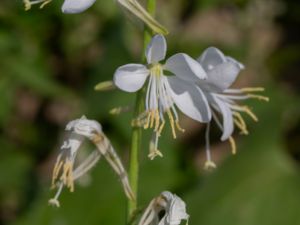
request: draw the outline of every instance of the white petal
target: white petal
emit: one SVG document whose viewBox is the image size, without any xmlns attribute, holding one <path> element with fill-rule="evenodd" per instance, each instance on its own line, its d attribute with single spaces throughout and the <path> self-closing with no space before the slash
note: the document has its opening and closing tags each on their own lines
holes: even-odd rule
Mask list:
<svg viewBox="0 0 300 225">
<path fill-rule="evenodd" d="M 232 134 L 234 130 L 233 116 L 231 110 L 226 102 L 223 101 L 216 97 L 213 97 L 218 109 L 222 115 L 223 119 L 223 133 L 221 139 L 223 141 L 227 140 Z"/>
<path fill-rule="evenodd" d="M 245 69 L 245 66 L 244 65 L 233 58 L 229 56 L 226 57 L 227 61 L 228 62 L 232 62 L 233 63 L 238 67 L 239 67 L 240 70 Z"/>
<path fill-rule="evenodd" d="M 182 80 L 174 76 L 168 76 L 167 78 L 168 80 L 169 90 L 176 105 L 184 114 L 191 118 L 200 122 L 209 122 L 211 119 L 211 111 L 206 98 L 204 94 L 200 88 L 193 84 Z"/>
<path fill-rule="evenodd" d="M 83 141 L 83 140 L 79 138 L 75 139 L 77 138 L 70 138 L 66 140 L 61 147 L 62 150 L 65 149 L 69 150 L 71 155 L 73 156 L 78 150 L 81 145 L 81 144 Z"/>
<path fill-rule="evenodd" d="M 102 133 L 102 128 L 100 124 L 97 121 L 93 120 L 86 119 L 86 118 L 84 115 L 82 118 L 74 120 L 68 123 L 66 127 L 66 130 L 71 131 L 77 134 L 84 136 L 88 138 L 92 138 L 97 133 Z"/>
<path fill-rule="evenodd" d="M 203 79 L 206 79 L 207 77 L 206 73 L 200 64 L 195 60 L 186 54 L 182 53 L 179 53 L 169 58 L 163 68 L 171 72 L 182 79 L 188 81 L 196 82 Z"/>
<path fill-rule="evenodd" d="M 115 85 L 122 90 L 128 92 L 135 92 L 141 88 L 144 84 L 149 74 L 149 70 L 143 65 L 139 64 L 128 64 L 118 68 L 115 73 L 114 76 L 113 80 Z"/>
<path fill-rule="evenodd" d="M 200 80 L 199 83 L 200 85 L 209 91 L 218 92 L 222 92 L 230 86 L 236 79 L 240 71 L 244 66 L 233 58 L 225 56 L 220 50 L 214 47 L 209 47 L 211 48 L 206 49 L 202 55 L 198 60 L 203 67 L 207 73 L 207 80 L 202 82 Z"/>
<path fill-rule="evenodd" d="M 157 35 L 153 37 L 150 43 L 147 48 L 146 52 L 146 56 L 148 64 L 152 64 L 157 63 L 162 60 L 165 59 L 167 48 L 167 46 L 165 38 L 163 35 Z"/>
<path fill-rule="evenodd" d="M 97 0 L 65 0 L 62 7 L 62 12 L 68 14 L 73 14 L 80 13 L 84 11 L 94 4 L 94 2 Z"/>
<path fill-rule="evenodd" d="M 208 47 L 198 59 L 197 61 L 202 65 L 206 72 L 207 71 L 212 69 L 216 66 L 222 63 L 226 62 L 226 58 L 222 52 L 218 49 L 214 47 Z"/>
<path fill-rule="evenodd" d="M 174 194 L 164 191 L 161 195 L 165 197 L 167 201 L 167 206 L 165 210 L 166 212 L 165 216 L 162 219 L 159 224 L 160 225 L 179 225 L 181 222 L 181 220 L 186 220 L 190 217 L 189 216 L 186 212 L 186 205 L 181 198 L 180 198 Z"/>
<path fill-rule="evenodd" d="M 230 62 L 226 62 L 215 66 L 213 70 L 207 71 L 207 73 L 208 77 L 206 81 L 199 81 L 201 87 L 201 84 L 207 84 L 208 88 L 206 88 L 210 91 L 217 92 L 222 92 L 226 89 L 232 85 L 232 84 L 236 79 L 240 71 L 240 69 L 238 65 L 234 63 Z"/>
</svg>

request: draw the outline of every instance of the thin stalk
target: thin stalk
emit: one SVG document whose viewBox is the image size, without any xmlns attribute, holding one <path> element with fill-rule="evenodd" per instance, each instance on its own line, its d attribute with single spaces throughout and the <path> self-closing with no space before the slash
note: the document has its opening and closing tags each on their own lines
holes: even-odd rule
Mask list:
<svg viewBox="0 0 300 225">
<path fill-rule="evenodd" d="M 130 155 L 129 176 L 129 180 L 135 199 L 134 201 L 128 199 L 128 205 L 127 219 L 129 222 L 137 209 L 138 197 L 138 187 L 139 165 L 139 153 L 141 148 L 142 134 L 142 128 L 138 127 L 133 127 L 132 130 L 131 144 Z M 144 111 L 144 94 L 145 90 L 143 89 L 137 93 L 134 114 L 134 119 Z M 150 41 L 153 34 L 154 33 L 145 27 L 144 34 L 144 48 L 142 60 L 145 61 L 144 53 L 146 49 L 147 45 Z M 156 0 L 147 0 L 147 8 L 146 8 L 150 15 L 154 17 L 155 13 L 156 5 Z"/>
</svg>

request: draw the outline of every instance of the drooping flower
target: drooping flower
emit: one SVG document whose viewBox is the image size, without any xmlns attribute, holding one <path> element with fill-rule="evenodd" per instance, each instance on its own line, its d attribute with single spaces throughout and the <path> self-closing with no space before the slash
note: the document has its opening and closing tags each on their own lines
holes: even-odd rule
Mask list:
<svg viewBox="0 0 300 225">
<path fill-rule="evenodd" d="M 232 148 L 232 153 L 236 154 L 236 146 L 232 134 L 234 130 L 234 124 L 240 129 L 241 133 L 247 135 L 248 133 L 247 127 L 241 113 L 247 113 L 254 121 L 258 121 L 256 116 L 247 105 L 240 105 L 235 101 L 240 100 L 244 100 L 254 98 L 261 100 L 267 101 L 270 99 L 261 95 L 252 94 L 252 92 L 259 92 L 265 90 L 262 88 L 253 88 L 231 89 L 229 88 L 236 79 L 241 70 L 244 69 L 244 65 L 232 58 L 224 55 L 221 51 L 214 47 L 210 47 L 204 51 L 204 53 L 198 58 L 198 62 L 202 65 L 207 74 L 207 80 L 198 80 L 197 85 L 203 90 L 212 110 L 212 115 L 214 120 L 223 132 L 221 139 L 222 141 L 229 140 Z M 211 158 L 209 139 L 210 123 L 208 123 L 206 131 L 206 152 L 207 160 L 205 166 L 207 168 L 212 168 L 216 167 Z M 220 115 L 222 118 L 222 124 L 219 118 Z"/>
<path fill-rule="evenodd" d="M 119 158 L 109 141 L 102 131 L 101 125 L 96 121 L 87 119 L 83 116 L 82 118 L 69 122 L 66 127 L 66 130 L 70 132 L 70 136 L 64 142 L 61 148 L 61 152 L 58 156 L 53 170 L 52 185 L 53 189 L 57 186 L 58 190 L 54 198 L 49 200 L 49 203 L 56 206 L 59 206 L 58 198 L 64 186 L 70 189 L 72 193 L 74 190 L 74 181 L 89 171 L 99 160 L 102 155 L 105 158 L 120 178 L 126 195 L 129 199 L 134 199 L 129 183 L 127 174 Z M 88 157 L 75 168 L 74 169 L 75 160 L 81 145 L 85 137 L 92 141 L 96 148 Z"/>
<path fill-rule="evenodd" d="M 176 129 L 180 131 L 184 131 L 180 126 L 176 107 L 187 116 L 195 120 L 202 122 L 208 122 L 211 118 L 211 113 L 206 99 L 201 89 L 194 84 L 195 81 L 206 79 L 206 73 L 200 64 L 189 56 L 183 53 L 176 54 L 166 60 L 165 64 L 159 63 L 165 59 L 167 48 L 166 39 L 161 35 L 155 35 L 151 41 L 146 51 L 147 65 L 137 64 L 129 64 L 119 67 L 114 74 L 114 84 L 120 89 L 127 92 L 135 92 L 141 89 L 147 83 L 145 103 L 145 111 L 135 120 L 135 124 L 142 125 L 145 129 L 150 128 L 154 128 L 155 138 L 153 146 L 150 150 L 149 158 L 153 159 L 156 156 L 161 154 L 158 149 L 158 139 L 165 125 L 165 115 L 168 117 L 172 130 L 173 137 L 176 138 Z M 166 71 L 170 72 L 174 75 L 165 75 Z"/>
<path fill-rule="evenodd" d="M 189 216 L 186 212 L 186 206 L 182 199 L 168 191 L 164 191 L 157 197 L 152 200 L 144 212 L 140 220 L 138 225 L 178 225 L 180 224 L 182 220 L 184 220 L 188 221 L 189 217 Z M 160 218 L 161 212 L 165 212 L 162 218 Z"/>
</svg>

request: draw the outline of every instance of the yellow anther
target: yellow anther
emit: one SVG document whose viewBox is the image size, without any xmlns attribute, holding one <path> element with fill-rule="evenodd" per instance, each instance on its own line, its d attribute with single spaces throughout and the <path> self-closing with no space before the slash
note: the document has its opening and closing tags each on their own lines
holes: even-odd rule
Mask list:
<svg viewBox="0 0 300 225">
<path fill-rule="evenodd" d="M 122 107 L 118 107 L 111 109 L 109 112 L 110 114 L 115 115 L 119 115 L 122 111 Z"/>
<path fill-rule="evenodd" d="M 234 139 L 231 135 L 229 138 L 230 139 L 228 139 L 231 146 L 231 150 L 233 155 L 235 155 L 237 152 L 236 144 Z"/>
<path fill-rule="evenodd" d="M 184 130 L 180 125 L 178 119 L 175 124 L 176 124 L 177 129 L 181 132 L 185 132 L 185 128 Z"/>
<path fill-rule="evenodd" d="M 205 163 L 204 168 L 206 170 L 211 171 L 217 168 L 216 164 L 212 161 L 211 160 L 207 160 Z"/>
<path fill-rule="evenodd" d="M 243 123 L 242 125 L 238 119 L 234 119 L 234 122 L 236 126 L 240 129 L 241 133 L 241 134 L 248 135 L 249 133 L 246 127 L 243 126 Z"/>
<path fill-rule="evenodd" d="M 248 94 L 247 96 L 250 98 L 258 99 L 259 100 L 269 102 L 269 97 L 264 96 L 262 95 Z"/>
<path fill-rule="evenodd" d="M 45 2 L 41 4 L 40 9 L 41 9 L 46 5 L 52 1 L 53 0 L 45 0 L 47 1 L 43 1 Z"/>
<path fill-rule="evenodd" d="M 56 187 L 55 186 L 55 182 L 63 165 L 63 161 L 59 160 L 60 161 L 57 161 L 55 165 L 53 170 L 52 181 L 52 188 Z"/>
<path fill-rule="evenodd" d="M 40 6 L 40 10 L 41 9 L 46 5 L 52 1 L 53 0 L 39 0 L 33 1 L 27 0 L 23 0 L 24 6 L 25 4 L 25 9 L 26 11 L 30 10 L 32 5 L 37 4 L 41 4 Z"/>
<path fill-rule="evenodd" d="M 151 112 L 150 110 L 147 114 L 147 117 L 146 122 L 144 126 L 144 129 L 148 129 L 150 124 Z"/>
<path fill-rule="evenodd" d="M 248 132 L 246 123 L 245 122 L 243 118 L 239 112 L 233 112 L 233 114 L 235 117 L 234 121 L 237 126 L 241 131 L 243 134 L 248 135 L 249 132 Z"/>
<path fill-rule="evenodd" d="M 31 9 L 31 2 L 28 0 L 23 0 L 24 6 L 25 7 L 25 11 L 27 11 Z"/>
<path fill-rule="evenodd" d="M 131 126 L 134 127 L 139 127 L 144 126 L 141 121 L 142 120 L 137 119 L 133 119 L 131 122 Z"/>
<path fill-rule="evenodd" d="M 132 109 L 130 108 L 132 107 L 126 106 L 122 107 L 117 107 L 110 110 L 109 113 L 113 115 L 119 115 L 119 114 L 128 112 Z M 142 115 L 141 116 L 142 118 Z M 139 117 L 140 119 L 140 116 Z"/>
<path fill-rule="evenodd" d="M 70 161 L 66 161 L 68 162 L 65 162 L 63 170 L 63 173 L 61 177 L 62 182 L 69 188 L 72 193 L 74 190 L 74 182 L 72 173 L 73 171 L 73 163 Z"/>
<path fill-rule="evenodd" d="M 247 114 L 256 122 L 258 122 L 258 120 L 257 116 L 253 113 L 249 107 L 245 106 L 241 108 L 243 109 L 243 111 Z"/>
<path fill-rule="evenodd" d="M 156 114 L 155 110 L 151 110 L 150 115 L 151 113 L 151 115 L 150 119 L 151 117 L 150 122 L 151 120 L 150 124 L 150 128 L 153 128 L 155 120 L 155 114 Z"/>
<path fill-rule="evenodd" d="M 261 87 L 249 87 L 245 88 L 242 88 L 241 91 L 244 92 L 261 92 L 265 91 L 265 88 Z"/>
<path fill-rule="evenodd" d="M 173 137 L 175 140 L 177 138 L 176 133 L 175 126 L 175 122 L 172 114 L 170 110 L 167 110 L 167 113 L 169 118 L 172 131 Z"/>
<path fill-rule="evenodd" d="M 150 149 L 150 151 L 148 155 L 148 157 L 151 159 L 149 160 L 154 160 L 157 156 L 162 157 L 163 157 L 163 155 L 158 149 L 152 148 L 154 149 Z"/>
<path fill-rule="evenodd" d="M 160 136 L 165 125 L 165 121 L 162 121 L 162 122 L 158 131 L 159 132 L 157 132 L 159 136 Z"/>
</svg>

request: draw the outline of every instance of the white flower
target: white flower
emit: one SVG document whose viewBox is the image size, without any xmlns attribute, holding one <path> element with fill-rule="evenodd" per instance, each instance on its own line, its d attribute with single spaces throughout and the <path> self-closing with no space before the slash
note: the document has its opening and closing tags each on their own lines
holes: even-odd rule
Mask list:
<svg viewBox="0 0 300 225">
<path fill-rule="evenodd" d="M 62 190 L 63 186 L 67 186 L 72 193 L 74 190 L 74 181 L 89 171 L 99 160 L 102 154 L 114 170 L 119 176 L 123 185 L 124 191 L 128 198 L 133 199 L 133 196 L 126 172 L 118 156 L 107 138 L 102 131 L 101 125 L 97 121 L 89 120 L 84 116 L 79 119 L 69 122 L 66 127 L 66 130 L 71 132 L 69 137 L 64 142 L 61 148 L 61 152 L 58 156 L 53 170 L 52 185 L 53 189 L 57 186 L 58 190 L 54 198 L 49 200 L 49 203 L 56 206 L 59 206 L 58 198 Z M 88 157 L 75 168 L 74 165 L 77 154 L 85 137 L 89 139 L 95 144 L 96 148 Z"/>
<path fill-rule="evenodd" d="M 245 67 L 233 58 L 224 55 L 221 51 L 214 47 L 210 47 L 204 51 L 204 53 L 199 57 L 198 61 L 207 73 L 207 79 L 204 81 L 199 79 L 197 83 L 204 93 L 212 110 L 213 118 L 219 127 L 223 132 L 221 139 L 222 141 L 229 140 L 231 144 L 233 154 L 236 154 L 236 147 L 232 134 L 234 130 L 234 124 L 240 129 L 242 134 L 248 134 L 246 123 L 242 117 L 241 112 L 248 114 L 253 120 L 257 121 L 257 118 L 248 106 L 236 104 L 236 100 L 243 100 L 251 98 L 255 98 L 266 101 L 270 100 L 266 97 L 259 95 L 250 94 L 249 92 L 258 91 L 263 91 L 263 88 L 256 88 L 228 89 L 236 79 L 241 70 Z M 208 123 L 206 133 L 206 147 L 207 161 L 205 167 L 207 168 L 216 167 L 211 158 L 209 143 L 209 135 L 210 125 Z M 222 124 L 217 114 L 221 115 L 223 122 Z"/>
<path fill-rule="evenodd" d="M 167 191 L 164 191 L 157 197 L 152 200 L 146 209 L 140 220 L 139 224 L 138 225 L 178 225 L 180 224 L 182 220 L 184 220 L 188 221 L 189 217 L 189 216 L 186 212 L 186 206 L 182 199 L 175 195 Z M 165 213 L 161 219 L 159 217 L 161 212 Z"/>
<path fill-rule="evenodd" d="M 153 127 L 156 134 L 155 148 L 156 152 L 151 152 L 149 157 L 153 158 L 159 153 L 157 149 L 157 139 L 160 135 L 165 123 L 165 112 L 169 120 L 172 130 L 173 137 L 176 138 L 176 128 L 181 131 L 184 130 L 179 126 L 178 115 L 175 106 L 181 110 L 184 114 L 193 119 L 202 122 L 208 122 L 211 118 L 211 113 L 206 99 L 201 89 L 192 83 L 201 80 L 206 79 L 206 73 L 198 62 L 187 55 L 183 53 L 176 54 L 166 60 L 165 64 L 159 63 L 165 59 L 167 48 L 166 39 L 161 35 L 156 35 L 153 38 L 146 51 L 146 57 L 148 65 L 136 64 L 129 64 L 119 67 L 114 74 L 114 84 L 123 91 L 130 92 L 135 92 L 141 89 L 148 80 L 146 93 L 145 106 L 145 112 L 135 121 L 139 124 L 143 124 L 145 129 Z M 170 72 L 176 76 L 169 76 L 165 75 L 165 71 Z"/>
</svg>

